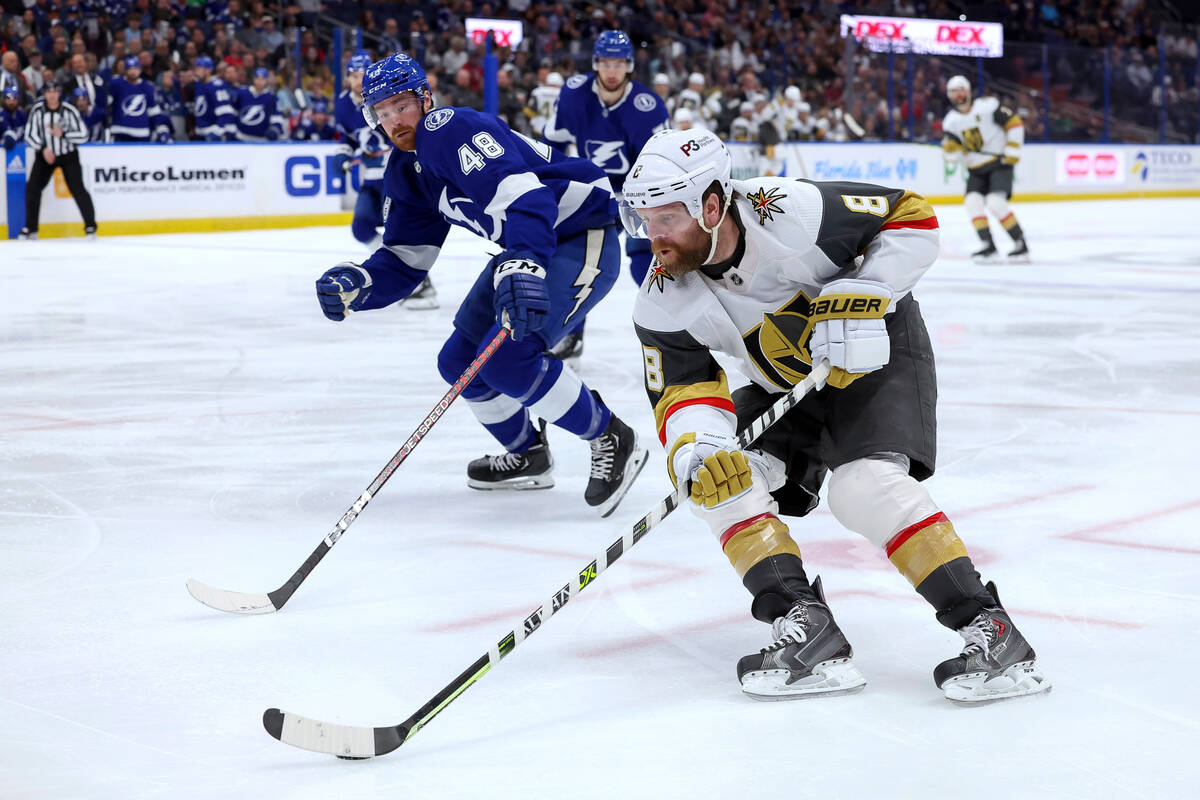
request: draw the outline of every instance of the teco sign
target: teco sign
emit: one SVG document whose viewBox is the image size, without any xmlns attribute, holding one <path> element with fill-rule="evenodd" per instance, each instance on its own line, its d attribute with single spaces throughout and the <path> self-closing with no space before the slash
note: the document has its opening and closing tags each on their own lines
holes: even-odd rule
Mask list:
<svg viewBox="0 0 1200 800">
<path fill-rule="evenodd" d="M 465 22 L 465 32 L 473 45 L 483 45 L 489 30 L 493 31 L 495 44 L 499 47 L 514 47 L 523 41 L 523 26 L 519 20 L 509 20 L 478 18 L 467 18 Z"/>
<path fill-rule="evenodd" d="M 1000 57 L 1003 53 L 1003 27 L 1000 23 L 971 22 L 915 18 L 880 17 L 857 15 L 842 15 L 840 19 L 841 34 L 843 38 L 851 36 L 864 42 L 869 49 L 886 52 L 891 49 L 897 52 L 907 52 L 989 57 Z"/>
<path fill-rule="evenodd" d="M 1125 155 L 1123 150 L 1116 149 L 1080 148 L 1056 148 L 1055 153 L 1055 163 L 1056 181 L 1057 185 L 1102 184 L 1114 185 L 1125 183 Z"/>
</svg>

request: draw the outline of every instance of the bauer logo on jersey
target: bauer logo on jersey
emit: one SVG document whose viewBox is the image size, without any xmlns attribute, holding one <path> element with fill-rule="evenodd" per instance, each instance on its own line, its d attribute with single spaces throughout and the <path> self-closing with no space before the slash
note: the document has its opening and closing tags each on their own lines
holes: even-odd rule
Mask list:
<svg viewBox="0 0 1200 800">
<path fill-rule="evenodd" d="M 424 121 L 424 127 L 430 131 L 435 131 L 446 124 L 452 118 L 454 111 L 452 108 L 447 107 L 434 110 L 427 114 Z"/>
<path fill-rule="evenodd" d="M 586 140 L 584 146 L 585 155 L 590 161 L 611 174 L 624 175 L 631 167 L 625 153 L 625 146 L 623 141 Z"/>
<path fill-rule="evenodd" d="M 768 189 L 760 187 L 758 191 L 750 193 L 746 197 L 751 201 L 753 209 L 759 216 L 761 226 L 765 226 L 767 221 L 774 221 L 774 214 L 784 214 L 783 209 L 777 205 L 776 201 L 786 198 L 787 195 L 782 193 L 778 187 L 772 187 Z"/>
<path fill-rule="evenodd" d="M 575 89 L 583 85 L 587 80 L 587 75 L 576 75 L 567 80 L 566 85 L 568 88 Z"/>
<path fill-rule="evenodd" d="M 266 111 L 264 107 L 260 105 L 252 105 L 244 109 L 240 116 L 241 122 L 248 127 L 256 126 L 262 123 L 266 120 Z"/>
<path fill-rule="evenodd" d="M 644 112 L 649 112 L 654 110 L 657 104 L 654 96 L 647 93 L 640 93 L 634 97 L 634 105 L 637 110 Z"/>
<path fill-rule="evenodd" d="M 147 114 L 147 99 L 145 95 L 139 94 L 135 94 L 126 99 L 122 105 L 122 113 L 129 117 L 138 117 Z M 197 103 L 197 108 L 195 113 L 198 115 L 203 114 L 201 107 L 202 97 Z"/>
<path fill-rule="evenodd" d="M 392 199 L 390 196 L 386 196 L 382 205 L 382 221 L 386 226 L 392 203 Z"/>
</svg>

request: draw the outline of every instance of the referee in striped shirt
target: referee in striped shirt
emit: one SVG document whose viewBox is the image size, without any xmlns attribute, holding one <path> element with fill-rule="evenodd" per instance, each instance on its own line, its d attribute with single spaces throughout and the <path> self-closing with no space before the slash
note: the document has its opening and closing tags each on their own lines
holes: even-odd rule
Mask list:
<svg viewBox="0 0 1200 800">
<path fill-rule="evenodd" d="M 54 169 L 61 168 L 68 188 L 82 215 L 87 237 L 94 238 L 96 230 L 95 212 L 91 197 L 84 185 L 81 165 L 77 145 L 88 140 L 88 129 L 77 109 L 70 104 L 63 102 L 60 86 L 50 81 L 44 86 L 44 98 L 30 110 L 25 130 L 25 141 L 36 154 L 26 191 L 26 224 L 18 238 L 36 240 L 42 193 L 52 176 Z"/>
</svg>

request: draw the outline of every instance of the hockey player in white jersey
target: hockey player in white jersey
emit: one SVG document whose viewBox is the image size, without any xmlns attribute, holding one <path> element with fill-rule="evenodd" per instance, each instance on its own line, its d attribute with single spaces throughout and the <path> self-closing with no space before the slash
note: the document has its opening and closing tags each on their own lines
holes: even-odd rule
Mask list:
<svg viewBox="0 0 1200 800">
<path fill-rule="evenodd" d="M 943 120 L 943 150 L 948 160 L 962 160 L 968 172 L 964 203 L 983 247 L 971 255 L 975 260 L 983 262 L 995 260 L 998 256 L 985 210 L 991 212 L 1013 240 L 1014 248 L 1008 255 L 1010 261 L 1029 261 L 1029 251 L 1023 231 L 1009 203 L 1012 193 L 1014 167 L 1018 163 L 1024 139 L 1024 127 L 1020 117 L 993 97 L 982 97 L 972 100 L 970 82 L 959 74 L 947 81 L 947 95 L 953 106 Z"/>
<path fill-rule="evenodd" d="M 544 83 L 539 85 L 532 90 L 525 110 L 526 115 L 530 117 L 530 126 L 539 139 L 543 139 L 544 130 L 548 121 L 554 118 L 558 98 L 564 83 L 563 76 L 557 72 L 548 72 Z"/>
<path fill-rule="evenodd" d="M 751 615 L 773 625 L 774 643 L 737 663 L 743 692 L 763 700 L 852 692 L 866 684 L 849 643 L 834 620 L 818 579 L 809 583 L 796 543 L 779 515 L 804 516 L 818 504 L 818 491 L 828 472 L 830 510 L 841 524 L 879 546 L 934 610 L 939 622 L 964 636 L 966 648 L 934 670 L 935 682 L 951 701 L 973 704 L 1046 691 L 1050 686 L 1037 669 L 1034 652 L 1001 604 L 993 584 L 984 585 L 954 527 L 920 483 L 934 472 L 936 383 L 930 341 L 911 290 L 938 255 L 938 226 L 928 202 L 912 192 L 867 184 L 799 181 L 771 177 L 732 181 L 730 152 L 712 133 L 665 131 L 649 139 L 626 181 L 622 217 L 629 232 L 649 238 L 656 259 L 635 303 L 634 322 L 642 347 L 646 386 L 673 482 L 691 481 L 689 506 L 709 527 L 752 597 Z M 810 394 L 763 435 L 752 450 L 739 450 L 735 435 L 824 360 L 832 367 L 824 390 Z M 751 383 L 732 392 L 715 352 L 731 358 Z"/>
</svg>

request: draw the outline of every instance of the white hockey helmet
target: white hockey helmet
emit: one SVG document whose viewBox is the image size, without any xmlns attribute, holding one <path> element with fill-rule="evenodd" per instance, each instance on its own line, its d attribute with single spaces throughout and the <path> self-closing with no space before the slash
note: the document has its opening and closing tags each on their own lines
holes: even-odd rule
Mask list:
<svg viewBox="0 0 1200 800">
<path fill-rule="evenodd" d="M 654 134 L 646 143 L 625 180 L 620 208 L 622 221 L 630 236 L 648 238 L 646 223 L 637 210 L 656 208 L 679 202 L 713 239 L 707 262 L 716 251 L 716 231 L 727 212 L 732 196 L 731 174 L 732 160 L 729 150 L 713 132 L 694 129 L 685 131 L 667 129 Z M 703 196 L 713 183 L 717 181 L 724 196 L 721 219 L 710 229 L 703 220 Z"/>
<path fill-rule="evenodd" d="M 552 87 L 562 87 L 564 84 L 564 80 L 562 74 L 556 71 L 548 73 L 546 78 L 545 85 Z"/>
<path fill-rule="evenodd" d="M 784 92 L 784 97 L 786 100 L 799 101 L 801 98 L 801 94 L 800 90 L 797 86 L 791 85 L 786 88 Z"/>
<path fill-rule="evenodd" d="M 796 107 L 798 113 L 811 113 L 811 105 L 805 101 L 801 101 Z"/>
<path fill-rule="evenodd" d="M 969 97 L 971 90 L 971 86 L 967 78 L 962 75 L 955 75 L 948 80 L 946 86 L 946 92 L 948 96 L 950 91 L 961 88 L 966 90 Z"/>
<path fill-rule="evenodd" d="M 670 78 L 666 73 L 658 72 L 653 79 L 653 85 L 670 85 Z"/>
<path fill-rule="evenodd" d="M 688 84 L 690 85 L 695 83 L 704 86 L 706 82 L 704 75 L 698 72 L 692 72 L 688 78 Z"/>
</svg>

